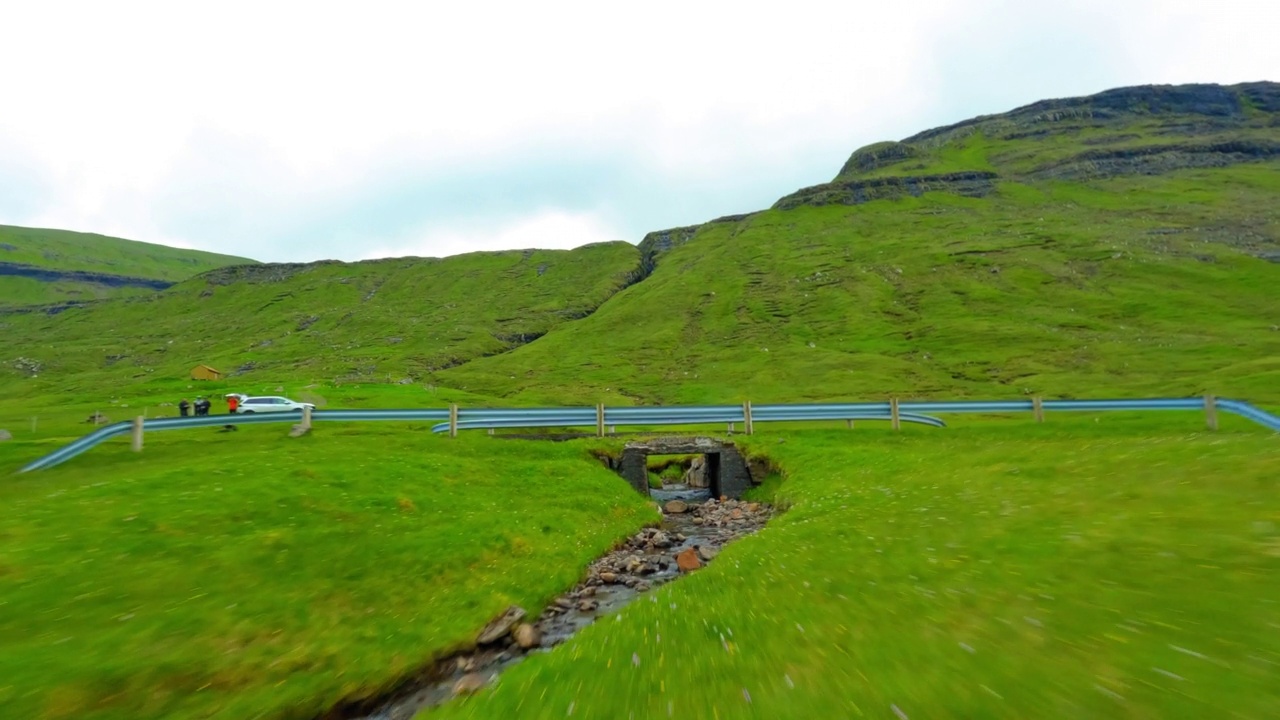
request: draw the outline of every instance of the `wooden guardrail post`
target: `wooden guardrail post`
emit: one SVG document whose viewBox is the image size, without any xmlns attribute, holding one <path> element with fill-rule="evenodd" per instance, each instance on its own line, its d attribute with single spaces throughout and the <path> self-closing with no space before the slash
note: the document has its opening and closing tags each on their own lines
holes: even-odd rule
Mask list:
<svg viewBox="0 0 1280 720">
<path fill-rule="evenodd" d="M 141 452 L 143 448 L 144 426 L 145 419 L 142 415 L 134 418 L 132 426 L 132 450 L 135 452 Z"/>
<path fill-rule="evenodd" d="M 457 437 L 458 426 L 458 406 L 455 404 L 451 404 L 449 408 L 449 437 Z"/>
<path fill-rule="evenodd" d="M 1033 411 L 1035 419 L 1037 423 L 1044 423 L 1044 412 L 1042 400 L 1038 395 L 1032 398 Z"/>
<path fill-rule="evenodd" d="M 310 430 L 312 426 L 312 408 L 309 406 L 304 406 L 302 413 L 302 427 L 307 430 Z"/>
<path fill-rule="evenodd" d="M 901 428 L 899 406 L 897 398 L 891 398 L 890 401 L 891 421 L 892 429 L 896 431 Z"/>
<path fill-rule="evenodd" d="M 744 420 L 744 427 L 746 434 L 751 435 L 753 434 L 753 423 L 751 402 L 746 400 L 743 404 Z"/>
<path fill-rule="evenodd" d="M 1214 431 L 1218 430 L 1218 417 L 1215 396 L 1210 394 L 1204 396 L 1204 406 L 1206 418 L 1206 423 L 1209 430 Z"/>
<path fill-rule="evenodd" d="M 597 437 L 605 437 L 605 426 L 604 421 L 605 413 L 603 404 L 597 404 L 596 409 L 596 423 Z"/>
</svg>

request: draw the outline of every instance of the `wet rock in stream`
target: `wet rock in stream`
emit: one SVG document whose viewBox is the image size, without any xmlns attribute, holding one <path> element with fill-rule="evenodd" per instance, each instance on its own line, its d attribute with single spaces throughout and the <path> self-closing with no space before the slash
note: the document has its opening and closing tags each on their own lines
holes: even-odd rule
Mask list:
<svg viewBox="0 0 1280 720">
<path fill-rule="evenodd" d="M 486 645 L 494 643 L 506 636 L 516 624 L 526 617 L 526 610 L 517 606 L 511 606 L 501 615 L 489 623 L 478 635 L 476 641 L 480 645 Z"/>
<path fill-rule="evenodd" d="M 528 619 L 524 610 L 513 605 L 478 633 L 476 647 L 441 661 L 424 671 L 413 686 L 380 703 L 364 703 L 345 712 L 339 709 L 325 718 L 372 720 L 408 720 L 422 708 L 440 704 L 456 696 L 476 692 L 495 679 L 501 671 L 531 652 L 544 652 L 566 640 L 601 616 L 617 611 L 644 592 L 697 569 L 715 558 L 723 545 L 763 527 L 774 514 L 769 505 L 726 499 L 699 502 L 699 498 L 681 498 L 681 508 L 665 513 L 660 527 L 645 528 L 590 565 L 585 578 L 577 587 L 551 601 L 536 619 Z"/>
</svg>

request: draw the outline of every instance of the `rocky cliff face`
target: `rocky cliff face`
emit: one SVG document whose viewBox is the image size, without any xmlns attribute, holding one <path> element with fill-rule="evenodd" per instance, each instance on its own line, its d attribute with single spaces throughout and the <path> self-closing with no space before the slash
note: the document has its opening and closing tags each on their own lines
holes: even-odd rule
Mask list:
<svg viewBox="0 0 1280 720">
<path fill-rule="evenodd" d="M 867 146 L 855 151 L 842 168 L 836 179 L 864 174 L 919 156 L 920 152 L 916 147 L 902 142 L 887 141 Z"/>
<path fill-rule="evenodd" d="M 903 140 L 904 144 L 920 147 L 935 146 L 979 131 L 994 137 L 1021 137 L 1029 129 L 1045 127 L 1067 127 L 1116 125 L 1143 119 L 1170 121 L 1174 124 L 1190 122 L 1201 128 L 1241 126 L 1252 112 L 1280 113 L 1280 83 L 1260 82 L 1230 86 L 1208 85 L 1142 86 L 1114 89 L 1090 96 L 1039 101 L 1002 114 L 982 116 L 951 125 L 924 131 Z"/>
<path fill-rule="evenodd" d="M 1266 161 L 1280 155 L 1280 83 L 1260 82 L 1227 87 L 1214 85 L 1144 86 L 1111 90 L 1093 96 L 1040 101 L 1002 114 L 984 116 L 919 133 L 899 142 L 881 142 L 854 151 L 832 182 L 800 190 L 779 200 L 773 208 L 785 210 L 805 205 L 853 204 L 932 192 L 946 192 L 977 198 L 994 191 L 997 181 L 1081 180 L 1130 175 L 1155 175 L 1190 168 L 1222 167 L 1240 163 Z M 928 173 L 929 167 L 956 163 L 944 160 L 946 151 L 963 145 L 974 135 L 996 149 L 981 161 L 992 166 Z M 1052 159 L 1026 166 L 1047 150 Z M 1020 150 L 1010 147 L 1016 141 L 1022 141 Z"/>
</svg>

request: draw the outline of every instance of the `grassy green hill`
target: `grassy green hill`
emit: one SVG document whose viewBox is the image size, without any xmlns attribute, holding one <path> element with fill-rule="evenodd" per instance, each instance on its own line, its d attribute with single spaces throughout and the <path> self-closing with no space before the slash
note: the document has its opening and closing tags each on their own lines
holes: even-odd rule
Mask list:
<svg viewBox="0 0 1280 720">
<path fill-rule="evenodd" d="M 354 263 L 326 262 L 292 265 L 246 265 L 208 272 L 152 296 L 100 303 L 51 315 L 38 311 L 12 311 L 0 316 L 7 336 L 24 339 L 9 350 L 39 362 L 40 371 L 30 372 L 7 362 L 0 388 L 47 388 L 56 393 L 72 380 L 77 387 L 103 387 L 120 383 L 186 383 L 189 369 L 203 363 L 250 380 L 303 379 L 313 382 L 394 382 L 422 380 L 441 368 L 528 343 L 558 325 L 586 315 L 635 278 L 639 252 L 631 244 L 616 242 L 591 245 L 571 251 L 517 251 L 469 254 L 442 259 L 407 258 Z"/>
<path fill-rule="evenodd" d="M 0 225 L 0 307 L 145 295 L 204 271 L 220 267 L 255 262 L 248 259 L 193 250 L 188 250 L 88 233 Z"/>
<path fill-rule="evenodd" d="M 441 381 L 493 396 L 545 401 L 561 397 L 691 402 L 881 396 L 1184 394 L 1212 391 L 1280 401 L 1280 208 L 1280 85 L 1261 84 L 1241 87 L 1136 88 L 1076 100 L 1054 101 L 856 151 L 833 182 L 789 194 L 767 211 L 651 234 L 640 247 L 654 274 L 580 322 L 558 328 L 535 344 L 446 371 Z"/>
<path fill-rule="evenodd" d="M 1003 185 L 985 198 L 963 198 L 944 193 L 873 202 L 858 208 L 830 207 L 771 210 L 737 222 L 712 224 L 662 258 L 652 277 L 618 296 L 590 318 L 557 329 L 536 343 L 442 372 L 441 383 L 514 400 L 550 401 L 557 398 L 692 402 L 904 396 L 1182 394 L 1209 391 L 1280 400 L 1280 266 L 1215 238 L 1215 231 L 1249 218 L 1276 217 L 1272 200 L 1280 190 L 1280 161 L 1215 170 L 1183 170 L 1158 178 L 1115 178 L 1088 184 Z"/>
</svg>

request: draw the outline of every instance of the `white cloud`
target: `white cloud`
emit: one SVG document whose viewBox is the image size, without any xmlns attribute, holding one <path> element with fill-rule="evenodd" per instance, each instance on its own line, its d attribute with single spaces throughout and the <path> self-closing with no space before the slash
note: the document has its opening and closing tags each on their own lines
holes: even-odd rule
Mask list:
<svg viewBox="0 0 1280 720">
<path fill-rule="evenodd" d="M 6 3 L 0 11 L 0 98 L 0 164 L 6 147 L 18 147 L 42 185 L 0 221 L 41 224 L 181 243 L 275 259 L 309 259 L 332 248 L 311 243 L 311 219 L 350 204 L 351 217 L 329 219 L 352 232 L 331 234 L 330 242 L 393 246 L 415 232 L 444 236 L 481 211 L 462 198 L 442 217 L 440 194 L 420 198 L 427 214 L 359 216 L 377 203 L 349 203 L 372 192 L 396 193 L 395 181 L 426 177 L 448 178 L 481 166 L 500 177 L 508 158 L 542 157 L 560 173 L 599 157 L 612 164 L 610 197 L 556 199 L 554 190 L 571 182 L 548 172 L 543 186 L 552 197 L 511 203 L 486 220 L 493 228 L 513 226 L 542 211 L 610 219 L 602 226 L 635 241 L 642 231 L 754 208 L 793 189 L 829 178 L 855 146 L 1044 97 L 1095 91 L 1124 83 L 1275 78 L 1280 58 L 1270 33 L 1280 22 L 1274 3 L 1081 0 L 1042 5 L 1007 0 L 919 0 L 889 5 L 801 0 L 780 4 L 660 0 L 635 6 L 583 1 L 341 4 L 230 1 L 211 6 L 166 2 L 60 2 Z M 653 208 L 620 224 L 618 207 Z"/>
<path fill-rule="evenodd" d="M 472 223 L 470 227 L 425 227 L 411 239 L 403 242 L 364 249 L 361 255 L 349 259 L 368 259 L 411 256 L 426 257 L 441 257 L 475 251 L 514 249 L 569 249 L 619 237 L 602 219 L 591 214 L 576 214 L 553 210 L 545 210 L 505 223 Z"/>
</svg>

